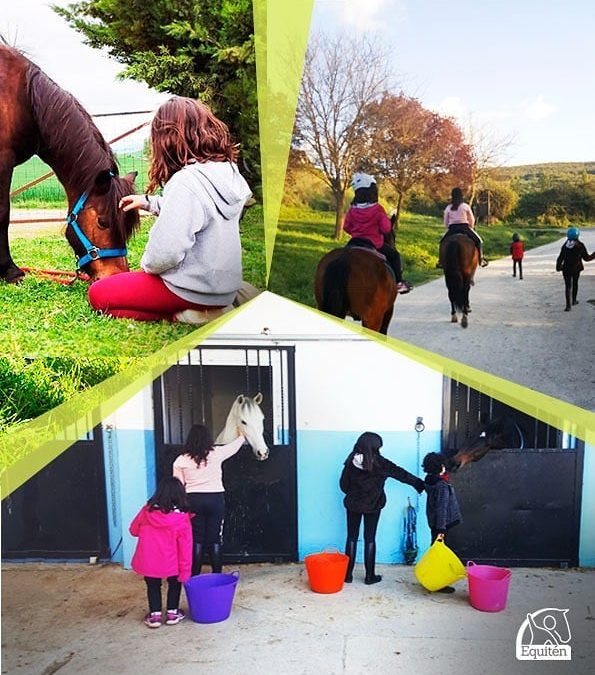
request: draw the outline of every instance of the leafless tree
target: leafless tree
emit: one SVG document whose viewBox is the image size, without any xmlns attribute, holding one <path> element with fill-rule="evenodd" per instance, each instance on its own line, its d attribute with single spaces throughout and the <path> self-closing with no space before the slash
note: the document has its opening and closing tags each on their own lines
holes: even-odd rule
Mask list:
<svg viewBox="0 0 595 675">
<path fill-rule="evenodd" d="M 339 238 L 342 227 L 344 197 L 353 171 L 358 169 L 363 112 L 367 104 L 377 99 L 389 85 L 389 76 L 386 52 L 371 42 L 367 37 L 331 37 L 319 33 L 311 39 L 306 54 L 300 95 L 298 101 L 293 141 L 293 147 L 305 151 L 313 166 L 320 170 L 333 195 L 336 215 L 335 228 L 335 237 Z"/>
<path fill-rule="evenodd" d="M 500 134 L 487 124 L 477 125 L 469 119 L 466 132 L 467 140 L 472 152 L 472 163 L 471 192 L 468 203 L 472 206 L 479 191 L 484 187 L 484 183 L 493 169 L 502 166 L 515 139 L 514 134 L 504 135 Z"/>
</svg>

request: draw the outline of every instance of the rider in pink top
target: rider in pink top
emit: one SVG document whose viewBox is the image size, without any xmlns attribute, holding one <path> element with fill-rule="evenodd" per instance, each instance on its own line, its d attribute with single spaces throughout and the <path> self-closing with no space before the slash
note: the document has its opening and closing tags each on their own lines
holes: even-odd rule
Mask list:
<svg viewBox="0 0 595 675">
<path fill-rule="evenodd" d="M 373 248 L 384 255 L 395 275 L 398 293 L 403 294 L 409 292 L 413 286 L 402 279 L 402 269 L 400 256 L 396 248 L 386 242 L 385 235 L 392 232 L 392 224 L 383 208 L 378 202 L 378 192 L 375 177 L 362 173 L 357 173 L 353 175 L 352 184 L 355 194 L 352 204 L 344 219 L 343 227 L 344 231 L 353 237 L 346 246 L 357 246 L 369 248 Z"/>
<path fill-rule="evenodd" d="M 470 206 L 463 201 L 463 194 L 461 188 L 455 187 L 451 192 L 451 203 L 445 208 L 443 216 L 444 224 L 447 231 L 441 239 L 441 243 L 447 237 L 452 234 L 466 234 L 473 240 L 479 252 L 480 265 L 484 267 L 488 265 L 488 261 L 484 259 L 482 247 L 483 243 L 482 240 L 474 228 L 475 224 L 475 218 Z M 442 267 L 441 261 L 437 267 Z"/>
</svg>

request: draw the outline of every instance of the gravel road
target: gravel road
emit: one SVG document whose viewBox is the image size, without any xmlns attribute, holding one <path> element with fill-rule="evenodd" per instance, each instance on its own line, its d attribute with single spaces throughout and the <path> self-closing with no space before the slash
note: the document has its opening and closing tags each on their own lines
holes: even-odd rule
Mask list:
<svg viewBox="0 0 595 675">
<path fill-rule="evenodd" d="M 492 261 L 487 268 L 479 269 L 470 296 L 471 310 L 468 329 L 450 323 L 450 306 L 444 280 L 439 279 L 415 288 L 411 293 L 398 299 L 388 334 L 447 357 L 590 410 L 595 408 L 595 260 L 586 264 L 580 279 L 577 305 L 565 313 L 564 285 L 562 275 L 555 271 L 555 259 L 565 239 L 556 242 L 530 250 L 524 255 L 524 280 L 512 277 L 512 263 L 510 258 Z M 581 238 L 590 253 L 595 249 L 595 230 L 582 230 Z"/>
</svg>

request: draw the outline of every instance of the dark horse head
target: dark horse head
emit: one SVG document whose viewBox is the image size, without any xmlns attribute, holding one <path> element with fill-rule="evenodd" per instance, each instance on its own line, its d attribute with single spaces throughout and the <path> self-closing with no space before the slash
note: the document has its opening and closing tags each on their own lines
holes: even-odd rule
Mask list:
<svg viewBox="0 0 595 675">
<path fill-rule="evenodd" d="M 453 452 L 446 451 L 442 453 L 445 458 L 445 465 L 448 471 L 454 471 L 468 464 L 479 461 L 491 450 L 509 448 L 523 448 L 525 444 L 525 437 L 520 427 L 509 417 L 499 417 L 487 423 L 480 428 L 475 436 L 460 449 Z"/>
<path fill-rule="evenodd" d="M 0 235 L 9 228 L 9 186 L 14 166 L 22 163 L 35 154 L 51 166 L 66 191 L 70 212 L 84 194 L 86 198 L 77 219 L 80 229 L 95 249 L 121 252 L 138 224 L 138 215 L 135 210 L 124 212 L 117 207 L 121 198 L 134 192 L 135 173 L 120 177 L 114 155 L 89 115 L 72 95 L 63 90 L 35 65 L 17 50 L 0 43 L 0 156 L 3 160 L 0 164 Z M 94 253 L 90 261 L 82 266 L 95 279 L 129 269 L 125 255 L 106 257 Z M 17 281 L 23 274 L 11 258 L 6 237 L 0 236 L 0 277 L 8 281 Z M 71 227 L 67 226 L 66 237 L 78 258 L 85 254 L 85 248 Z"/>
</svg>

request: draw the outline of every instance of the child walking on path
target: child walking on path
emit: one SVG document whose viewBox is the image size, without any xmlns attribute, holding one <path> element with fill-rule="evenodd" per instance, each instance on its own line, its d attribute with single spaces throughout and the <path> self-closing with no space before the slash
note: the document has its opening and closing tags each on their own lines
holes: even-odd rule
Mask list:
<svg viewBox="0 0 595 675">
<path fill-rule="evenodd" d="M 578 285 L 580 274 L 584 269 L 583 261 L 590 261 L 595 259 L 595 251 L 591 254 L 588 253 L 586 247 L 579 239 L 580 233 L 579 228 L 572 227 L 567 230 L 567 240 L 563 245 L 556 262 L 556 270 L 562 272 L 565 284 L 565 294 L 566 302 L 565 311 L 571 311 L 571 305 L 577 305 Z"/>
<path fill-rule="evenodd" d="M 516 277 L 517 266 L 518 266 L 519 276 L 519 280 L 523 279 L 522 261 L 524 256 L 524 243 L 521 239 L 518 233 L 514 233 L 512 237 L 512 243 L 510 247 L 510 251 L 513 262 L 513 277 Z"/>
<path fill-rule="evenodd" d="M 158 108 L 151 126 L 151 159 L 148 190 L 152 192 L 164 185 L 163 196 L 131 195 L 121 199 L 120 207 L 125 211 L 142 208 L 157 216 L 140 263 L 142 270 L 118 274 L 97 281 L 89 287 L 89 301 L 94 309 L 110 316 L 146 321 L 164 320 L 200 324 L 221 315 L 225 307 L 231 305 L 242 283 L 242 267 L 239 222 L 244 205 L 252 194 L 236 164 L 239 148 L 232 142 L 226 125 L 214 116 L 207 106 L 190 98 L 174 97 Z"/>
<path fill-rule="evenodd" d="M 344 219 L 343 227 L 344 231 L 353 237 L 346 246 L 361 246 L 374 249 L 383 254 L 394 273 L 397 284 L 397 289 L 400 294 L 408 293 L 411 289 L 412 285 L 403 280 L 400 254 L 395 247 L 386 241 L 385 235 L 392 233 L 392 224 L 383 208 L 378 202 L 378 191 L 376 182 L 373 176 L 362 173 L 357 173 L 353 175 L 352 184 L 355 194 L 352 204 Z"/>
<path fill-rule="evenodd" d="M 376 545 L 375 538 L 381 510 L 386 505 L 386 495 L 383 486 L 389 477 L 412 486 L 420 493 L 424 491 L 424 484 L 420 479 L 381 455 L 380 450 L 383 444 L 381 436 L 372 432 L 364 432 L 358 439 L 352 451 L 345 461 L 340 480 L 340 488 L 346 495 L 343 501 L 346 510 L 347 524 L 347 536 L 345 552 L 349 559 L 345 582 L 351 583 L 356 558 L 358 538 L 362 517 L 364 521 L 364 544 L 365 584 L 376 584 L 383 578 L 375 573 Z"/>
<path fill-rule="evenodd" d="M 181 584 L 190 578 L 192 555 L 192 531 L 188 500 L 182 484 L 176 477 L 167 477 L 160 482 L 155 493 L 141 509 L 132 522 L 129 529 L 131 535 L 139 538 L 131 565 L 133 570 L 144 577 L 147 588 L 149 611 L 143 621 L 149 628 L 159 628 L 162 623 L 162 604 L 161 589 L 162 579 L 166 578 L 168 583 L 166 625 L 175 625 L 186 617 L 179 607 Z"/>
<path fill-rule="evenodd" d="M 462 521 L 460 510 L 453 486 L 449 483 L 442 457 L 439 453 L 429 453 L 424 458 L 422 466 L 426 473 L 424 484 L 427 495 L 426 514 L 431 533 L 431 541 L 445 541 L 445 537 L 448 530 Z M 453 587 L 447 586 L 437 592 L 450 593 L 456 591 Z"/>
</svg>

